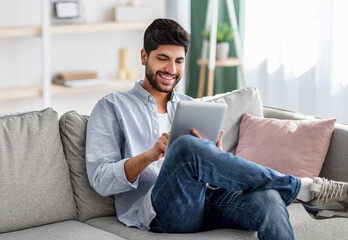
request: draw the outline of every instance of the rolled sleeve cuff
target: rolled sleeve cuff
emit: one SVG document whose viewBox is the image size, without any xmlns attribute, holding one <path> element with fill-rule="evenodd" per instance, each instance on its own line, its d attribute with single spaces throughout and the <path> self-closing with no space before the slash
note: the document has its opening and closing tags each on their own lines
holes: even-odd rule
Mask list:
<svg viewBox="0 0 348 240">
<path fill-rule="evenodd" d="M 128 186 L 133 189 L 137 189 L 139 185 L 139 177 L 133 182 L 132 183 L 128 181 L 127 177 L 126 177 L 124 165 L 130 158 L 127 158 L 120 161 L 115 164 L 115 178 L 119 180 L 124 186 Z"/>
</svg>

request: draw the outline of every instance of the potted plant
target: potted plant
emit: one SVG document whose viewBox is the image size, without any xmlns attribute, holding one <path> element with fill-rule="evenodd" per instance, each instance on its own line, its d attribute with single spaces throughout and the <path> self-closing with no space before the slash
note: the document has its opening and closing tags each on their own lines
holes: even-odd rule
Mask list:
<svg viewBox="0 0 348 240">
<path fill-rule="evenodd" d="M 230 42 L 234 37 L 233 29 L 232 28 L 228 23 L 218 23 L 217 29 L 216 42 L 217 42 L 216 47 L 216 59 L 221 60 L 227 59 L 229 51 L 230 43 Z M 209 41 L 210 39 L 210 28 L 209 30 L 205 30 L 203 33 L 203 37 Z"/>
</svg>

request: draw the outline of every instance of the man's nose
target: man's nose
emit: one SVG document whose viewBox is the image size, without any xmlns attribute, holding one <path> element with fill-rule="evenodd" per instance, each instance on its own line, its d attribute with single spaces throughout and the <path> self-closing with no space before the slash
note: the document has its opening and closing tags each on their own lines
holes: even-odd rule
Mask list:
<svg viewBox="0 0 348 240">
<path fill-rule="evenodd" d="M 169 61 L 167 65 L 166 66 L 166 71 L 171 74 L 175 74 L 177 73 L 176 70 L 177 72 L 175 61 Z"/>
</svg>

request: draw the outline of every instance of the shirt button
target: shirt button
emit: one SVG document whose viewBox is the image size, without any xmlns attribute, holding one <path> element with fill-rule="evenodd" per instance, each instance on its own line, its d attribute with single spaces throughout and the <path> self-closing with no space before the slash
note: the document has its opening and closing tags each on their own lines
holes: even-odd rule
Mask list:
<svg viewBox="0 0 348 240">
<path fill-rule="evenodd" d="M 157 130 L 154 130 L 154 133 L 157 134 Z"/>
<path fill-rule="evenodd" d="M 154 99 L 151 97 L 148 99 L 151 101 Z"/>
<path fill-rule="evenodd" d="M 153 113 L 157 112 L 153 109 L 152 112 Z"/>
<path fill-rule="evenodd" d="M 144 103 L 147 104 L 147 100 L 145 100 Z"/>
</svg>

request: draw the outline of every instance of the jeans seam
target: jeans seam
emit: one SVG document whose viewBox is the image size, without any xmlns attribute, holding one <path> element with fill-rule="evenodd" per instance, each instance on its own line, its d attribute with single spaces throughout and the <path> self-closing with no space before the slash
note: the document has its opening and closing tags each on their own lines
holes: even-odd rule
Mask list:
<svg viewBox="0 0 348 240">
<path fill-rule="evenodd" d="M 211 203 L 208 202 L 207 204 L 218 207 L 231 207 L 236 209 L 245 210 L 247 212 L 253 214 L 251 215 L 255 215 L 253 212 L 245 208 L 232 205 L 223 205 Z"/>
<path fill-rule="evenodd" d="M 295 201 L 298 194 L 300 190 L 301 186 L 301 182 L 298 177 L 297 179 L 296 177 L 297 183 L 296 188 L 294 193 L 292 197 L 290 197 L 289 201 L 286 202 L 286 206 L 288 206 Z"/>
<path fill-rule="evenodd" d="M 223 175 L 216 171 L 214 171 L 213 174 L 218 175 L 221 177 L 228 179 L 232 181 L 234 181 L 241 185 L 243 185 L 243 182 L 239 181 L 234 178 L 232 178 L 229 176 L 227 176 Z M 210 169 L 209 167 L 201 166 L 202 169 L 206 170 Z M 243 191 L 245 191 L 245 189 L 240 189 Z M 224 188 L 220 186 L 219 186 L 217 187 Z M 230 188 L 225 188 L 228 189 Z"/>
</svg>

